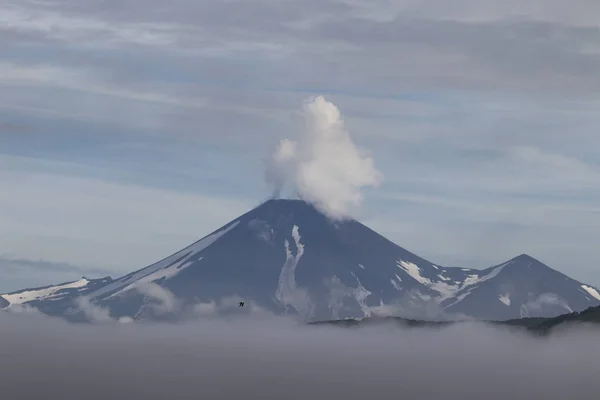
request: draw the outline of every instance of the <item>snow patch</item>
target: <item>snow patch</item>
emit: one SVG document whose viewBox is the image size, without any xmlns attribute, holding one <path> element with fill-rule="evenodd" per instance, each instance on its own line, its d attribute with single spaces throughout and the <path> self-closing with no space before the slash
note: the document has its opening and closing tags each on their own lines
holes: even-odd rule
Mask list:
<svg viewBox="0 0 600 400">
<path fill-rule="evenodd" d="M 480 280 L 479 275 L 475 274 L 469 274 L 463 282 L 463 286 L 470 286 L 480 282 Z"/>
<path fill-rule="evenodd" d="M 593 297 L 598 300 L 600 300 L 600 294 L 595 288 L 585 285 L 580 286 L 588 293 Z"/>
<path fill-rule="evenodd" d="M 459 303 L 469 296 L 474 288 L 471 288 L 457 296 L 454 302 L 451 303 L 444 307 L 444 309 L 450 308 L 451 307 Z"/>
<path fill-rule="evenodd" d="M 487 275 L 482 278 L 482 281 L 486 281 L 495 277 L 508 265 L 513 263 L 513 261 L 506 263 L 498 266 L 495 268 Z"/>
<path fill-rule="evenodd" d="M 390 282 L 393 287 L 397 290 L 399 291 L 402 290 L 398 283 L 395 280 L 391 279 Z"/>
<path fill-rule="evenodd" d="M 414 279 L 420 283 L 424 285 L 429 285 L 432 283 L 430 279 L 426 278 L 421 275 L 421 269 L 415 264 L 411 262 L 407 262 L 402 260 L 397 261 L 397 266 L 402 269 L 407 273 Z"/>
<path fill-rule="evenodd" d="M 462 288 L 482 283 L 491 279 L 497 276 L 505 267 L 513 262 L 513 261 L 500 265 L 496 267 L 490 272 L 487 275 L 481 276 L 478 274 L 469 274 L 462 284 Z"/>
<path fill-rule="evenodd" d="M 410 275 L 414 279 L 420 283 L 441 294 L 435 301 L 440 302 L 455 295 L 459 290 L 460 286 L 456 285 L 452 285 L 444 282 L 434 282 L 427 278 L 421 275 L 421 269 L 415 264 L 410 262 L 402 261 L 402 260 L 398 262 L 398 266 Z M 446 278 L 445 280 L 450 280 Z"/>
<path fill-rule="evenodd" d="M 12 305 L 18 305 L 32 301 L 47 300 L 58 300 L 64 297 L 67 293 L 58 293 L 67 289 L 76 289 L 85 288 L 90 281 L 84 278 L 83 279 L 61 285 L 53 286 L 41 289 L 30 290 L 9 294 L 2 295 L 2 297 Z"/>
<path fill-rule="evenodd" d="M 438 301 L 440 302 L 455 295 L 461 287 L 457 285 L 451 285 L 444 282 L 435 282 L 430 285 L 430 288 L 437 292 L 441 295 Z"/>
<path fill-rule="evenodd" d="M 455 293 L 446 297 L 447 298 L 451 297 L 457 293 L 460 293 L 452 303 L 443 308 L 448 308 L 453 306 L 463 301 L 466 297 L 470 295 L 475 286 L 491 279 L 497 276 L 504 268 L 506 266 L 514 261 L 511 261 L 504 264 L 498 266 L 493 269 L 487 275 L 481 276 L 479 274 L 473 273 L 468 275 L 463 282 L 459 283 L 455 286 L 456 290 Z M 475 270 L 465 269 L 461 270 L 466 271 L 472 272 Z"/>
<path fill-rule="evenodd" d="M 511 304 L 511 302 L 509 294 L 507 293 L 508 294 L 501 295 L 499 296 L 499 300 L 507 306 L 510 306 Z"/>
<path fill-rule="evenodd" d="M 303 318 L 307 319 L 311 317 L 314 311 L 314 306 L 307 291 L 298 287 L 295 278 L 295 270 L 300 260 L 304 253 L 304 245 L 302 244 L 298 226 L 294 225 L 292 231 L 292 235 L 297 249 L 297 253 L 294 257 L 290 248 L 289 241 L 285 239 L 285 246 L 286 260 L 280 273 L 278 287 L 276 293 L 277 300 L 286 308 L 289 306 L 295 309 Z"/>
<path fill-rule="evenodd" d="M 364 270 L 365 269 L 364 265 L 360 264 L 358 264 L 359 268 L 363 269 Z"/>
</svg>

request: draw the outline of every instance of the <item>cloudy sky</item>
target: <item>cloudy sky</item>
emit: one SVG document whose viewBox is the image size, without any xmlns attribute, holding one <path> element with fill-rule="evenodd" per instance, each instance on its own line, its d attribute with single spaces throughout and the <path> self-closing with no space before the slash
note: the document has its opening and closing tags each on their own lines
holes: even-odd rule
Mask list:
<svg viewBox="0 0 600 400">
<path fill-rule="evenodd" d="M 600 248 L 595 244 L 600 233 L 599 99 L 600 81 L 600 3 L 595 0 L 365 0 L 172 0 L 168 2 L 124 0 L 4 0 L 0 7 L 0 292 L 82 276 L 118 275 L 145 266 L 210 232 L 264 200 L 271 191 L 263 181 L 265 156 L 294 129 L 293 115 L 307 98 L 322 95 L 340 109 L 346 127 L 356 144 L 369 150 L 384 179 L 379 187 L 366 189 L 359 219 L 402 246 L 438 264 L 483 268 L 525 252 L 577 279 L 600 287 Z"/>
</svg>

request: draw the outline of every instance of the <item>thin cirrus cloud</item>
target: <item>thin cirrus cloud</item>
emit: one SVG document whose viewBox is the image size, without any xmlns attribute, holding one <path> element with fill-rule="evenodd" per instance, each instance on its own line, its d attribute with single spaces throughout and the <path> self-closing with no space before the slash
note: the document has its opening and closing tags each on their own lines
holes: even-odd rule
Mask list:
<svg viewBox="0 0 600 400">
<path fill-rule="evenodd" d="M 41 65 L 34 66 L 0 63 L 0 84 L 9 84 L 13 86 L 43 86 L 53 88 L 70 90 L 104 96 L 121 98 L 133 101 L 159 103 L 170 106 L 198 108 L 206 105 L 205 99 L 199 98 L 184 98 L 180 96 L 173 96 L 163 93 L 146 92 L 120 88 L 115 86 L 111 87 L 80 70 Z"/>
<path fill-rule="evenodd" d="M 176 2 L 166 9 L 159 4 L 142 8 L 131 2 L 98 5 L 89 1 L 76 5 L 70 1 L 62 1 L 46 7 L 15 5 L 4 7 L 4 30 L 29 34 L 25 42 L 51 38 L 59 43 L 112 43 L 117 50 L 139 45 L 145 48 L 159 48 L 171 54 L 184 50 L 197 56 L 225 57 L 263 49 L 256 57 L 279 63 L 298 62 L 300 67 L 309 67 L 316 83 L 344 88 L 361 76 L 368 87 L 383 91 L 409 87 L 412 80 L 421 87 L 438 88 L 509 88 L 520 92 L 574 89 L 589 93 L 599 81 L 592 72 L 598 61 L 590 49 L 597 48 L 599 37 L 597 24 L 585 23 L 593 5 L 583 1 L 563 14 L 555 2 L 541 2 L 539 7 L 516 8 L 475 6 L 476 2 L 463 2 L 464 6 L 449 10 L 439 2 L 376 2 L 365 10 L 364 3 L 331 1 L 325 2 L 305 1 L 302 6 L 287 1 L 276 8 L 268 1 L 210 3 L 182 1 Z M 288 79 L 292 66 L 288 64 L 278 75 L 269 74 L 268 78 L 282 83 Z M 395 17 L 389 20 L 372 19 L 368 10 L 376 10 Z M 329 53 L 329 58 L 319 62 L 308 58 Z M 336 74 L 342 64 L 345 73 Z"/>
</svg>

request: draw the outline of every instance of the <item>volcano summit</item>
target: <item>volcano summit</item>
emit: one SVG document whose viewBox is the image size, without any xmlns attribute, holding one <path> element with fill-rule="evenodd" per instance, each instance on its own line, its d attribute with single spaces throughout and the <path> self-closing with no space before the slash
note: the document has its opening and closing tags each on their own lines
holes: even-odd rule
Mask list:
<svg viewBox="0 0 600 400">
<path fill-rule="evenodd" d="M 215 314 L 264 311 L 279 314 L 296 314 L 308 321 L 362 317 L 376 315 L 393 315 L 424 319 L 441 319 L 470 318 L 493 320 L 540 316 L 554 316 L 600 304 L 600 294 L 597 289 L 567 277 L 527 255 L 521 255 L 497 266 L 482 270 L 440 266 L 432 263 L 402 248 L 355 220 L 332 221 L 310 204 L 299 200 L 269 200 L 195 243 L 156 263 L 115 280 L 108 278 L 92 280 L 86 279 L 50 287 L 24 290 L 0 296 L 0 307 L 33 307 L 48 315 L 62 316 L 75 321 L 90 320 L 99 314 L 112 319 L 134 319 L 179 318 L 195 314 Z M 243 300 L 247 306 L 242 309 L 237 306 Z"/>
</svg>

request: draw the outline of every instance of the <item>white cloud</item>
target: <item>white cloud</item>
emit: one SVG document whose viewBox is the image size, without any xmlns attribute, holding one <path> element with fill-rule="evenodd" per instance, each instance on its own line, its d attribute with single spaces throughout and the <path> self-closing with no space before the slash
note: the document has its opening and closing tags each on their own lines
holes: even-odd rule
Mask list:
<svg viewBox="0 0 600 400">
<path fill-rule="evenodd" d="M 172 312 L 176 311 L 179 302 L 173 294 L 167 289 L 153 282 L 144 282 L 143 284 L 135 285 L 132 288 L 148 298 L 152 302 L 146 302 L 152 309 L 161 314 Z"/>
<path fill-rule="evenodd" d="M 320 210 L 335 219 L 345 218 L 356 208 L 360 206 L 363 200 L 361 191 L 363 187 L 378 186 L 384 177 L 375 167 L 372 158 L 354 144 L 345 128 L 338 108 L 320 96 L 305 102 L 301 116 L 303 120 L 300 133 L 293 140 L 285 139 L 281 141 L 268 166 L 267 177 L 276 186 L 277 191 L 288 182 L 302 199 L 313 204 Z"/>
<path fill-rule="evenodd" d="M 528 146 L 521 146 L 510 149 L 510 155 L 515 160 L 523 167 L 525 174 L 530 173 L 536 174 L 540 179 L 544 178 L 555 182 L 560 181 L 566 182 L 577 185 L 586 184 L 596 188 L 600 183 L 600 171 L 593 167 L 575 158 L 555 153 L 544 151 L 539 148 Z"/>
<path fill-rule="evenodd" d="M 77 307 L 85 316 L 88 320 L 94 323 L 109 323 L 114 321 L 110 314 L 109 310 L 101 307 L 97 305 L 90 302 L 88 298 L 83 296 L 76 298 L 75 302 Z"/>
</svg>

